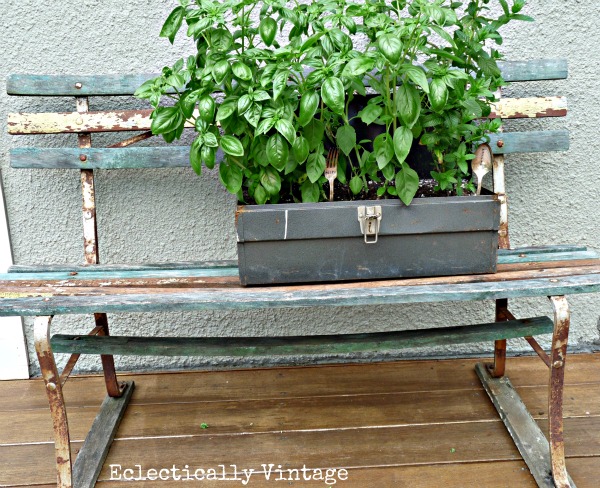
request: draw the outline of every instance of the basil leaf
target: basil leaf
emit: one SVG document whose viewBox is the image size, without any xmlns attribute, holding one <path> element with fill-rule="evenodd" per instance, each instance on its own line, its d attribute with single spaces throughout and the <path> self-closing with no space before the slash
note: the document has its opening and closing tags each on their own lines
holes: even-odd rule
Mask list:
<svg viewBox="0 0 600 488">
<path fill-rule="evenodd" d="M 285 119 L 280 119 L 275 123 L 275 127 L 278 132 L 285 137 L 290 144 L 293 145 L 295 141 L 296 137 L 296 132 L 291 122 Z"/>
<path fill-rule="evenodd" d="M 215 148 L 205 145 L 201 148 L 200 155 L 201 159 L 205 165 L 209 169 L 213 169 L 215 165 L 216 161 L 216 155 Z"/>
<path fill-rule="evenodd" d="M 269 17 L 264 17 L 261 21 L 259 25 L 259 34 L 264 43 L 268 46 L 272 45 L 276 35 L 277 29 L 277 24 L 275 20 Z"/>
<path fill-rule="evenodd" d="M 316 149 L 322 142 L 324 137 L 324 132 L 325 128 L 323 123 L 318 119 L 313 118 L 310 123 L 306 125 L 304 131 L 304 135 L 309 143 L 309 147 L 311 151 Z"/>
<path fill-rule="evenodd" d="M 171 107 L 159 107 L 154 110 L 151 125 L 151 130 L 153 134 L 164 134 L 175 131 L 185 122 L 183 116 L 178 107 L 173 106 Z"/>
<path fill-rule="evenodd" d="M 266 151 L 267 161 L 275 168 L 279 171 L 283 171 L 289 158 L 289 149 L 286 140 L 278 132 L 269 138 L 266 145 Z"/>
<path fill-rule="evenodd" d="M 260 182 L 266 191 L 271 195 L 277 195 L 281 188 L 281 179 L 279 173 L 271 167 L 266 167 L 261 173 Z"/>
<path fill-rule="evenodd" d="M 448 90 L 446 85 L 443 80 L 437 78 L 432 80 L 430 88 L 429 99 L 431 104 L 431 108 L 436 112 L 442 111 L 446 104 L 448 99 Z"/>
<path fill-rule="evenodd" d="M 396 174 L 395 184 L 398 196 L 403 203 L 408 206 L 412 201 L 419 187 L 419 178 L 416 172 L 406 165 L 404 165 L 402 169 Z"/>
<path fill-rule="evenodd" d="M 302 163 L 307 159 L 309 152 L 309 145 L 307 139 L 302 136 L 297 137 L 292 146 L 292 150 L 294 158 L 297 163 Z"/>
<path fill-rule="evenodd" d="M 339 78 L 335 77 L 328 77 L 323 83 L 321 90 L 321 95 L 324 102 L 334 113 L 340 114 L 344 113 L 345 103 L 345 93 L 343 84 Z"/>
<path fill-rule="evenodd" d="M 375 121 L 383 113 L 383 109 L 381 106 L 374 103 L 369 104 L 357 114 L 365 124 L 369 125 Z"/>
<path fill-rule="evenodd" d="M 376 137 L 373 143 L 375 156 L 379 169 L 382 169 L 390 162 L 394 155 L 394 148 L 391 139 L 387 133 L 383 133 Z"/>
<path fill-rule="evenodd" d="M 239 80 L 247 81 L 252 79 L 252 71 L 247 65 L 240 61 L 233 62 L 232 69 L 233 73 Z"/>
<path fill-rule="evenodd" d="M 420 116 L 421 108 L 421 102 L 419 93 L 415 87 L 407 83 L 406 83 L 397 88 L 396 103 L 399 115 L 404 124 L 410 128 L 414 126 Z"/>
<path fill-rule="evenodd" d="M 216 63 L 212 68 L 212 72 L 213 78 L 217 84 L 221 84 L 224 80 L 229 72 L 231 67 L 227 60 L 221 60 Z"/>
<path fill-rule="evenodd" d="M 241 188 L 243 181 L 243 174 L 240 168 L 236 164 L 232 164 L 223 162 L 219 166 L 219 176 L 222 183 L 229 192 L 236 195 Z"/>
<path fill-rule="evenodd" d="M 319 201 L 320 189 L 318 184 L 314 183 L 307 179 L 303 183 L 300 188 L 301 192 L 302 200 L 303 203 L 314 203 Z"/>
<path fill-rule="evenodd" d="M 342 76 L 348 77 L 352 77 L 359 76 L 372 69 L 374 65 L 374 60 L 363 56 L 361 56 L 352 59 L 347 63 L 342 72 Z"/>
<path fill-rule="evenodd" d="M 351 190 L 354 195 L 357 195 L 362 191 L 363 187 L 363 180 L 358 176 L 354 176 L 350 181 L 349 186 Z"/>
<path fill-rule="evenodd" d="M 312 183 L 316 183 L 323 174 L 325 170 L 326 166 L 326 160 L 322 153 L 311 153 L 308 157 L 306 164 L 306 169 L 307 175 L 309 179 Z"/>
<path fill-rule="evenodd" d="M 244 149 L 242 143 L 236 138 L 232 136 L 228 135 L 221 136 L 220 146 L 224 153 L 233 156 L 240 157 L 244 156 Z"/>
<path fill-rule="evenodd" d="M 400 40 L 396 37 L 391 34 L 383 34 L 378 39 L 378 45 L 381 52 L 387 60 L 388 59 L 392 64 L 396 64 L 400 59 L 402 52 L 402 44 Z"/>
<path fill-rule="evenodd" d="M 347 157 L 354 148 L 356 144 L 356 134 L 355 130 L 352 126 L 348 125 L 343 125 L 338 128 L 336 135 L 336 141 L 338 146 Z"/>
<path fill-rule="evenodd" d="M 201 175 L 201 160 L 202 162 L 201 155 L 202 141 L 203 139 L 201 135 L 195 139 L 192 144 L 190 148 L 190 164 L 192 168 L 197 175 Z"/>
<path fill-rule="evenodd" d="M 393 138 L 394 151 L 397 158 L 400 163 L 404 162 L 411 148 L 413 140 L 413 136 L 412 131 L 407 127 L 403 126 L 397 128 L 394 133 Z"/>
<path fill-rule="evenodd" d="M 185 9 L 180 6 L 175 8 L 167 18 L 165 22 L 162 27 L 159 37 L 164 37 L 168 38 L 171 44 L 173 45 L 174 39 L 182 24 L 185 14 Z"/>
<path fill-rule="evenodd" d="M 303 127 L 307 125 L 313 118 L 318 108 L 320 98 L 318 93 L 310 91 L 304 93 L 301 98 L 300 102 L 299 117 L 299 125 Z"/>
</svg>

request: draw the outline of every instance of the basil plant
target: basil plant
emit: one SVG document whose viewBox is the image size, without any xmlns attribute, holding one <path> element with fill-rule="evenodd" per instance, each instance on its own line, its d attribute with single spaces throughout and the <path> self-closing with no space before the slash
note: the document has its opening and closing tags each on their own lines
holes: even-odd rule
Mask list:
<svg viewBox="0 0 600 488">
<path fill-rule="evenodd" d="M 324 190 L 326 157 L 332 146 L 339 148 L 338 177 L 353 199 L 365 198 L 370 181 L 378 183 L 377 196 L 398 197 L 408 206 L 418 190 L 419 176 L 411 165 L 411 148 L 415 143 L 426 147 L 432 155 L 431 175 L 440 191 L 450 190 L 459 195 L 473 188 L 468 169 L 474 146 L 500 127 L 500 120 L 489 118 L 495 91 L 503 85 L 496 47 L 503 42 L 498 29 L 513 20 L 531 20 L 521 13 L 526 0 L 471 0 L 466 2 L 443 0 L 321 0 L 314 2 L 275 0 L 181 0 L 167 18 L 160 34 L 172 42 L 181 29 L 194 41 L 197 53 L 164 68 L 160 76 L 143 84 L 135 94 L 153 104 L 151 130 L 169 142 L 181 137 L 185 127 L 193 127 L 197 135 L 190 148 L 190 164 L 197 173 L 215 167 L 219 148 L 224 153 L 218 169 L 221 183 L 242 202 L 275 203 L 282 201 L 315 202 L 327 199 Z M 372 139 L 357 137 L 356 122 L 377 129 Z M 360 97 L 364 102 L 358 112 L 351 109 L 353 99 Z"/>
</svg>

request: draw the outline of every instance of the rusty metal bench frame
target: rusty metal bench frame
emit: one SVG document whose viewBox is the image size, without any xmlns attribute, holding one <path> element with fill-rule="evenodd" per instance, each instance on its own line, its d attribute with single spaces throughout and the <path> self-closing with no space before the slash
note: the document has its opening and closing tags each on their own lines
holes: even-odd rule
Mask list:
<svg viewBox="0 0 600 488">
<path fill-rule="evenodd" d="M 76 96 L 75 113 L 9 114 L 8 127 L 11 134 L 77 133 L 78 148 L 18 148 L 11 152 L 11 166 L 33 168 L 75 168 L 81 171 L 85 266 L 16 266 L 0 280 L 0 315 L 35 316 L 34 334 L 37 353 L 48 396 L 54 426 L 58 483 L 62 487 L 94 485 L 133 390 L 133 383 L 120 383 L 116 375 L 112 354 L 160 354 L 221 355 L 230 350 L 234 355 L 310 353 L 363 350 L 456 342 L 495 340 L 494 364 L 478 364 L 476 371 L 539 486 L 574 486 L 567 473 L 564 454 L 562 404 L 564 373 L 570 318 L 566 294 L 600 291 L 600 262 L 593 253 L 577 246 L 556 246 L 510 250 L 504 168 L 504 153 L 567 150 L 569 134 L 564 130 L 493 135 L 491 143 L 495 150 L 493 177 L 494 190 L 502 204 L 499 238 L 503 264 L 496 275 L 416 279 L 348 284 L 295 286 L 243 289 L 237 283 L 235 263 L 187 263 L 131 266 L 99 265 L 93 168 L 188 166 L 187 148 L 131 148 L 127 147 L 149 137 L 149 110 L 104 112 L 89 112 L 88 96 L 130 95 L 150 75 L 128 76 L 47 76 L 13 75 L 8 78 L 8 94 L 26 96 Z M 110 336 L 107 313 L 156 311 L 357 305 L 487 299 L 496 300 L 496 323 L 432 331 L 274 339 L 204 339 L 119 338 Z M 80 354 L 100 354 L 108 395 L 74 465 L 72 461 L 67 418 L 62 389 Z M 549 368 L 549 443 L 544 437 L 505 377 L 506 338 L 524 337 Z M 500 99 L 493 116 L 504 118 L 566 116 L 566 100 L 561 97 L 526 99 Z M 510 82 L 567 78 L 565 61 L 536 61 L 503 64 L 504 77 Z M 51 316 L 66 313 L 93 313 L 97 325 L 88 336 L 50 336 Z M 522 296 L 549 296 L 553 309 L 553 319 L 542 318 L 517 320 L 508 309 L 508 299 Z M 135 135 L 109 148 L 92 148 L 92 132 L 140 131 Z M 551 354 L 546 354 L 532 335 L 552 332 Z M 56 366 L 54 352 L 73 353 L 60 375 Z"/>
</svg>

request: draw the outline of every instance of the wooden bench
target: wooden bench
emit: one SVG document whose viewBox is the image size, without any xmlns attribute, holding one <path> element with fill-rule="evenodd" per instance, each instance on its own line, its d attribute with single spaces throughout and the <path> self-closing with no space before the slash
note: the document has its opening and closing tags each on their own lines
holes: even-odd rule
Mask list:
<svg viewBox="0 0 600 488">
<path fill-rule="evenodd" d="M 309 354 L 394 350 L 409 347 L 487 341 L 496 343 L 492 365 L 477 364 L 477 372 L 539 486 L 574 486 L 565 468 L 562 411 L 563 382 L 570 318 L 566 294 L 600 292 L 600 261 L 594 253 L 580 246 L 551 246 L 510 249 L 506 192 L 504 182 L 504 154 L 567 150 L 570 141 L 566 130 L 514 132 L 495 135 L 490 142 L 496 153 L 494 160 L 494 190 L 502 203 L 498 273 L 487 275 L 392 280 L 374 282 L 241 288 L 235 262 L 122 265 L 99 265 L 93 169 L 188 167 L 188 147 L 128 147 L 149 137 L 149 110 L 89 111 L 88 98 L 130 95 L 151 75 L 63 76 L 12 75 L 8 79 L 8 94 L 22 96 L 75 96 L 76 110 L 69 113 L 9 114 L 8 129 L 11 134 L 77 133 L 78 148 L 21 147 L 11 151 L 11 165 L 15 168 L 71 168 L 81 171 L 85 265 L 14 266 L 8 274 L 0 275 L 0 315 L 34 316 L 35 345 L 47 391 L 54 426 L 58 480 L 61 487 L 94 485 L 135 385 L 117 381 L 112 355 L 164 355 L 235 356 Z M 357 306 L 475 300 L 496 300 L 495 323 L 419 331 L 378 332 L 367 329 L 364 334 L 274 338 L 194 338 L 118 337 L 109 335 L 107 314 L 130 312 L 227 310 L 329 306 Z M 108 395 L 74 463 L 69 444 L 69 433 L 62 389 L 80 354 L 101 354 Z M 549 368 L 549 442 L 544 436 L 505 376 L 506 339 L 525 337 Z M 504 118 L 566 116 L 566 101 L 560 97 L 529 99 L 504 99 L 496 105 L 495 116 Z M 505 79 L 512 82 L 561 79 L 568 77 L 565 61 L 533 61 L 502 64 Z M 96 326 L 89 335 L 50 335 L 51 316 L 62 314 L 94 314 Z M 518 297 L 550 297 L 554 317 L 515 318 L 509 311 L 507 300 Z M 92 147 L 92 132 L 140 131 L 110 148 Z M 552 333 L 552 349 L 547 355 L 532 337 Z M 60 375 L 53 356 L 55 352 L 73 354 Z"/>
</svg>

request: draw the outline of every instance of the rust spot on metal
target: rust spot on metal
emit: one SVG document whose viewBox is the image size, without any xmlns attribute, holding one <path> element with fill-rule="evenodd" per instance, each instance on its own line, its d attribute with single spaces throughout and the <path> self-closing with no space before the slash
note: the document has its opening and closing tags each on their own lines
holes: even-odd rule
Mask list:
<svg viewBox="0 0 600 488">
<path fill-rule="evenodd" d="M 566 487 L 570 486 L 566 469 L 565 460 L 563 432 L 563 402 L 564 380 L 564 366 L 567 350 L 568 336 L 570 325 L 570 311 L 568 303 L 564 296 L 550 297 L 554 312 L 554 331 L 552 340 L 550 386 L 549 411 L 549 436 L 552 467 L 552 474 L 554 482 L 557 487 Z"/>
<path fill-rule="evenodd" d="M 71 276 L 75 276 L 79 273 L 75 272 L 70 272 L 69 275 Z"/>
<path fill-rule="evenodd" d="M 546 353 L 539 344 L 533 337 L 529 336 L 524 339 L 529 343 L 532 348 L 549 368 L 551 365 L 549 356 Z"/>
</svg>

